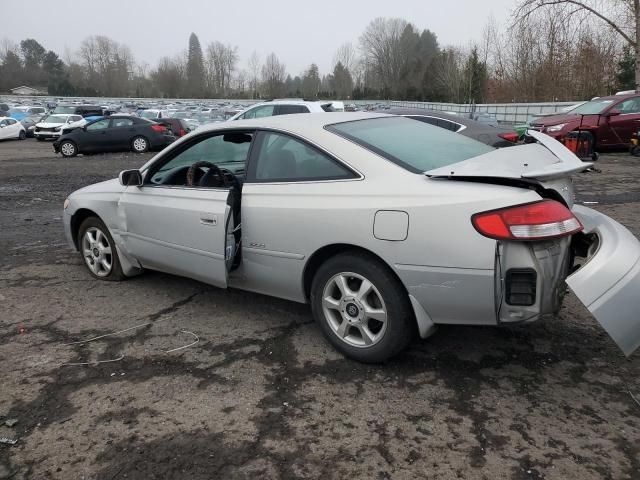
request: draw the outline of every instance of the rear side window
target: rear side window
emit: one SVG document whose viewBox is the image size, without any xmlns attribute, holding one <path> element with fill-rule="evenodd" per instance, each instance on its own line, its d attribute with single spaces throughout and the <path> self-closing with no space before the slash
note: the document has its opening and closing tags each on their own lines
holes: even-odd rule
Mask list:
<svg viewBox="0 0 640 480">
<path fill-rule="evenodd" d="M 277 114 L 280 115 L 294 114 L 303 113 L 309 113 L 309 109 L 303 105 L 279 105 L 278 107 Z"/>
<path fill-rule="evenodd" d="M 262 132 L 258 138 L 257 149 L 257 154 L 252 156 L 250 167 L 250 178 L 258 182 L 271 182 L 275 181 L 288 182 L 343 179 L 356 178 L 356 175 L 343 165 L 326 154 L 300 140 L 283 134 L 271 132 Z"/>
<path fill-rule="evenodd" d="M 466 160 L 494 150 L 494 148 L 469 138 L 441 128 L 407 118 L 401 117 L 386 117 L 346 122 L 327 126 L 326 129 L 380 155 L 385 158 L 414 173 L 420 173 Z"/>
<path fill-rule="evenodd" d="M 263 106 L 257 107 L 248 111 L 244 114 L 239 117 L 239 119 L 248 119 L 268 117 L 274 115 L 274 105 L 267 105 Z"/>
<path fill-rule="evenodd" d="M 133 126 L 134 123 L 133 120 L 126 118 L 116 118 L 112 119 L 112 127 L 118 128 L 119 127 L 128 127 Z"/>
</svg>

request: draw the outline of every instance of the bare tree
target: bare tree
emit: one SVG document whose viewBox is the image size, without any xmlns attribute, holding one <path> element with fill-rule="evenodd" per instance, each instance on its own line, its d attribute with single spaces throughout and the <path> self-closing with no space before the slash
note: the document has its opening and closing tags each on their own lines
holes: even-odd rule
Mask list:
<svg viewBox="0 0 640 480">
<path fill-rule="evenodd" d="M 230 45 L 225 45 L 220 42 L 216 41 L 209 44 L 207 48 L 206 64 L 207 84 L 208 90 L 218 96 L 224 96 L 228 94 L 231 87 L 231 78 L 235 70 L 238 57 L 237 48 Z"/>
<path fill-rule="evenodd" d="M 345 68 L 352 74 L 357 60 L 357 54 L 355 48 L 351 42 L 346 42 L 339 47 L 336 51 L 333 58 L 333 62 L 332 69 L 339 63 Z"/>
<path fill-rule="evenodd" d="M 556 6 L 567 7 L 557 11 L 565 21 L 576 15 L 582 15 L 594 18 L 606 25 L 620 36 L 635 52 L 635 73 L 636 91 L 640 93 L 640 0 L 521 0 L 516 12 L 516 21 L 521 22 L 526 19 L 537 10 Z"/>
<path fill-rule="evenodd" d="M 258 91 L 258 84 L 260 75 L 261 67 L 261 62 L 260 57 L 255 50 L 250 57 L 248 63 L 250 88 L 252 92 L 251 94 L 252 98 L 256 98 Z"/>
<path fill-rule="evenodd" d="M 376 18 L 369 24 L 360 38 L 361 48 L 367 60 L 367 64 L 371 66 L 380 79 L 387 96 L 391 94 L 400 81 L 401 67 L 406 60 L 403 55 L 402 35 L 408 24 L 405 20 L 397 18 Z"/>
<path fill-rule="evenodd" d="M 285 65 L 281 63 L 275 53 L 272 53 L 267 56 L 265 63 L 262 67 L 262 77 L 264 92 L 268 97 L 275 98 L 281 96 L 284 90 L 284 84 L 286 77 L 286 69 Z"/>
<path fill-rule="evenodd" d="M 19 50 L 19 47 L 17 43 L 10 39 L 5 37 L 0 40 L 0 63 L 4 62 L 6 57 L 9 52 L 13 52 L 17 54 Z"/>
</svg>

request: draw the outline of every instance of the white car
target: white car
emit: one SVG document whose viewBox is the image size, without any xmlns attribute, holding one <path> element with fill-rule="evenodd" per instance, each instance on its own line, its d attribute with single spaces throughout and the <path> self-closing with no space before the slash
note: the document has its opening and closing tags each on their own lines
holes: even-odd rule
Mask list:
<svg viewBox="0 0 640 480">
<path fill-rule="evenodd" d="M 35 125 L 34 136 L 37 140 L 42 141 L 48 139 L 54 139 L 59 137 L 62 133 L 63 128 L 73 123 L 83 120 L 82 115 L 51 114 Z"/>
<path fill-rule="evenodd" d="M 149 120 L 154 120 L 162 118 L 170 118 L 171 116 L 168 110 L 151 109 L 147 109 L 140 113 L 140 118 L 145 118 Z"/>
<path fill-rule="evenodd" d="M 67 239 L 95 279 L 121 280 L 149 269 L 185 276 L 224 288 L 231 287 L 310 304 L 313 315 L 330 342 L 345 355 L 364 362 L 382 362 L 403 350 L 415 335 L 427 338 L 438 324 L 507 325 L 528 323 L 558 313 L 568 286 L 628 356 L 640 346 L 640 243 L 627 229 L 602 213 L 575 204 L 571 176 L 590 167 L 557 141 L 540 132 L 528 131 L 539 143 L 497 149 L 445 129 L 404 117 L 358 113 L 329 113 L 304 116 L 304 122 L 292 115 L 215 124 L 177 140 L 139 169 L 120 172 L 120 177 L 73 192 L 64 203 L 64 227 Z"/>
<path fill-rule="evenodd" d="M 306 113 L 320 113 L 333 111 L 332 102 L 315 102 L 300 100 L 276 100 L 274 101 L 269 101 L 256 104 L 238 113 L 229 119 L 229 121 L 249 119 L 267 117 L 279 115 Z"/>
<path fill-rule="evenodd" d="M 0 119 L 0 140 L 11 139 L 17 139 L 24 140 L 26 137 L 26 131 L 24 127 L 20 122 L 13 118 L 8 117 Z"/>
</svg>

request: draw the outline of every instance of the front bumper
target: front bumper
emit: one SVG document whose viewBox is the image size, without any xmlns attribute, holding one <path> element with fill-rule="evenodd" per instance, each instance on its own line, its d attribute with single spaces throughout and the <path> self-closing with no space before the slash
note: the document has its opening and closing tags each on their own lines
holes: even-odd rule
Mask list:
<svg viewBox="0 0 640 480">
<path fill-rule="evenodd" d="M 46 131 L 47 132 L 39 131 L 34 131 L 33 133 L 36 138 L 41 138 L 54 139 L 60 137 L 61 133 L 62 132 L 58 132 Z"/>
<path fill-rule="evenodd" d="M 629 355 L 640 346 L 640 242 L 626 228 L 607 216 L 586 207 L 574 206 L 573 211 L 584 226 L 584 233 L 593 240 L 582 267 L 566 279 L 566 283 L 626 355 Z"/>
</svg>

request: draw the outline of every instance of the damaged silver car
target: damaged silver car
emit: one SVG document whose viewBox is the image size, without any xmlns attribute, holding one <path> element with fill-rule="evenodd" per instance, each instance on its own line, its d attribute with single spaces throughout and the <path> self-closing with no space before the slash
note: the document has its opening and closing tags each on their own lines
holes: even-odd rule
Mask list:
<svg viewBox="0 0 640 480">
<path fill-rule="evenodd" d="M 181 138 L 138 170 L 123 171 L 119 178 L 86 187 L 71 194 L 65 203 L 64 222 L 67 239 L 96 279 L 119 280 L 152 269 L 188 277 L 223 288 L 231 287 L 310 304 L 313 315 L 329 341 L 347 356 L 365 362 L 381 362 L 402 351 L 416 334 L 427 338 L 439 324 L 500 325 L 528 322 L 559 312 L 567 284 L 628 356 L 640 345 L 640 243 L 627 229 L 603 214 L 573 203 L 572 175 L 589 168 L 558 142 L 538 132 L 529 132 L 539 142 L 498 150 L 452 132 L 403 117 L 362 113 L 328 113 L 272 117 L 215 124 Z"/>
</svg>

